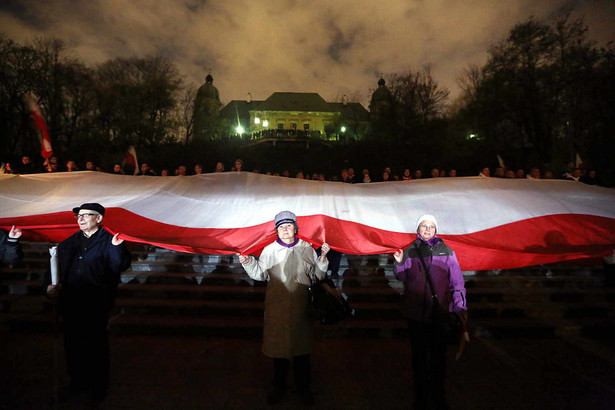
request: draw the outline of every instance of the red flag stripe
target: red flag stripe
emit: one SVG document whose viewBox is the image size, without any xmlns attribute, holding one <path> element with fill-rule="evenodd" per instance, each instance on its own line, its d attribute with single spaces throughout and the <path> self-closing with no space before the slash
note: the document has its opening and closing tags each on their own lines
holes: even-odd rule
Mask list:
<svg viewBox="0 0 615 410">
<path fill-rule="evenodd" d="M 605 257 L 613 248 L 615 219 L 585 215 L 551 215 L 522 221 L 466 235 L 441 235 L 457 253 L 460 264 L 464 270 L 477 270 L 510 268 L 585 258 Z M 112 208 L 107 210 L 105 221 L 107 227 L 112 233 L 120 232 L 125 240 L 147 243 L 183 252 L 228 254 L 235 253 L 259 253 L 264 246 L 275 239 L 273 222 L 254 226 L 234 229 L 204 229 L 188 228 L 165 224 L 145 218 L 122 209 Z M 335 249 L 345 253 L 362 254 L 393 253 L 396 249 L 407 247 L 415 238 L 415 234 L 386 231 L 321 215 L 298 217 L 300 236 L 318 246 L 326 241 Z M 13 224 L 23 229 L 25 239 L 60 242 L 78 229 L 71 212 L 15 218 L 0 218 L 0 226 L 9 227 Z M 583 238 L 578 233 L 578 226 L 595 228 Z"/>
</svg>

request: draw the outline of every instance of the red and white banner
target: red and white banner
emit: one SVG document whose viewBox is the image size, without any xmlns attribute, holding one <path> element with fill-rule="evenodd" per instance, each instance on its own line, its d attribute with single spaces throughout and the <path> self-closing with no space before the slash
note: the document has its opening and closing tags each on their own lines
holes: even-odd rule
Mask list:
<svg viewBox="0 0 615 410">
<path fill-rule="evenodd" d="M 505 166 L 505 163 L 501 156 L 498 153 L 497 158 L 499 167 L 503 168 L 507 168 Z"/>
<path fill-rule="evenodd" d="M 416 237 L 416 219 L 423 214 L 434 214 L 438 220 L 439 234 L 454 249 L 464 270 L 477 270 L 526 266 L 607 255 L 615 248 L 615 190 L 568 181 L 485 178 L 477 177 L 428 179 L 405 182 L 350 184 L 301 180 L 248 173 L 221 173 L 179 177 L 140 177 L 89 172 L 0 176 L 0 226 L 6 229 L 13 225 L 24 229 L 24 239 L 59 242 L 78 229 L 70 209 L 86 202 L 100 202 L 107 210 L 103 223 L 110 232 L 120 232 L 126 240 L 152 244 L 180 251 L 202 253 L 256 253 L 275 238 L 272 218 L 281 210 L 290 210 L 298 216 L 299 236 L 317 245 L 327 242 L 334 248 L 345 253 L 360 254 L 386 253 L 408 246 Z"/>
<path fill-rule="evenodd" d="M 578 153 L 576 153 L 575 166 L 575 167 L 580 168 L 584 168 L 584 164 L 583 161 Z"/>
<path fill-rule="evenodd" d="M 125 168 L 127 164 L 128 165 L 132 171 L 135 176 L 139 173 L 139 168 L 137 156 L 134 146 L 130 146 L 126 152 L 125 155 L 123 163 L 123 168 Z"/>
<path fill-rule="evenodd" d="M 29 95 L 25 95 L 24 98 L 28 106 L 29 111 L 41 146 L 41 156 L 46 159 L 52 158 L 53 154 L 50 136 L 49 136 L 45 120 L 37 103 L 35 102 L 33 97 Z"/>
</svg>

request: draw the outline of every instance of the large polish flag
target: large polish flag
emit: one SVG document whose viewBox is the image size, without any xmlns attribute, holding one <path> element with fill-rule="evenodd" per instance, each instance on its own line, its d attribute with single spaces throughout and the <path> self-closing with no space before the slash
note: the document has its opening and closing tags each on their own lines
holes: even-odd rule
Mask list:
<svg viewBox="0 0 615 410">
<path fill-rule="evenodd" d="M 100 202 L 107 210 L 103 224 L 112 233 L 120 232 L 125 240 L 151 244 L 179 251 L 198 253 L 257 253 L 275 238 L 273 218 L 281 210 L 290 210 L 298 216 L 299 236 L 318 246 L 325 241 L 341 252 L 355 254 L 390 253 L 407 246 L 416 238 L 416 219 L 423 214 L 433 214 L 437 218 L 439 235 L 455 250 L 463 270 L 503 269 L 586 258 L 604 257 L 615 249 L 615 190 L 570 181 L 484 178 L 479 177 L 443 178 L 398 182 L 355 184 L 301 180 L 248 173 L 222 173 L 172 177 L 138 177 L 85 171 L 81 172 L 23 175 L 0 175 L 0 226 L 6 229 L 14 225 L 24 230 L 24 239 L 59 242 L 78 230 L 71 208 L 86 202 Z"/>
</svg>

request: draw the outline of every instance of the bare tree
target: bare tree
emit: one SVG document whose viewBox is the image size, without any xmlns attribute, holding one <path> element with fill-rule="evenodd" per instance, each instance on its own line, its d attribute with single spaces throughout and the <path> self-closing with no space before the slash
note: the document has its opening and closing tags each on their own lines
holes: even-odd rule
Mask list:
<svg viewBox="0 0 615 410">
<path fill-rule="evenodd" d="M 196 87 L 193 83 L 184 88 L 183 92 L 178 99 L 175 113 L 177 120 L 177 140 L 182 141 L 186 144 L 190 143 L 193 132 L 193 124 L 194 101 L 196 94 Z"/>
<path fill-rule="evenodd" d="M 182 81 L 175 65 L 163 57 L 153 57 L 124 59 L 120 58 L 108 61 L 98 66 L 95 71 L 97 101 L 99 110 L 99 121 L 105 134 L 111 139 L 127 145 L 150 145 L 162 141 L 172 133 L 173 121 L 172 113 L 175 107 Z"/>
<path fill-rule="evenodd" d="M 439 85 L 431 75 L 430 70 L 422 72 L 417 72 L 409 71 L 405 74 L 396 74 L 391 77 L 389 81 L 389 88 L 398 104 L 398 110 L 401 115 L 400 118 L 412 118 L 424 122 L 438 117 L 444 115 L 446 102 L 450 93 L 448 89 Z"/>
<path fill-rule="evenodd" d="M 406 74 L 391 74 L 387 83 L 393 98 L 397 130 L 393 132 L 397 139 L 407 141 L 428 136 L 429 132 L 429 124 L 435 120 L 442 119 L 445 115 L 446 105 L 449 93 L 447 88 L 439 85 L 428 70 L 421 72 L 409 70 Z"/>
<path fill-rule="evenodd" d="M 31 80 L 36 64 L 36 56 L 32 48 L 21 45 L 6 37 L 0 36 L 0 133 L 4 138 L 0 150 L 0 154 L 5 158 L 10 154 L 18 153 L 22 154 L 34 152 L 35 144 L 33 139 L 29 142 L 22 137 L 29 133 L 29 126 L 27 110 L 22 101 L 23 95 L 31 92 L 32 87 Z"/>
<path fill-rule="evenodd" d="M 604 124 L 605 119 L 597 117 L 596 103 L 604 101 L 603 90 L 604 86 L 597 82 L 598 67 L 602 54 L 586 36 L 587 28 L 581 19 L 571 20 L 568 13 L 557 17 L 550 23 L 542 22 L 531 18 L 514 26 L 503 40 L 491 48 L 489 61 L 482 68 L 471 67 L 464 75 L 460 82 L 466 99 L 460 114 L 477 132 L 502 149 L 513 148 L 526 151 L 531 160 L 540 163 L 550 163 L 554 166 L 573 157 L 575 152 L 586 153 L 590 150 L 596 137 L 603 131 L 595 124 Z"/>
</svg>

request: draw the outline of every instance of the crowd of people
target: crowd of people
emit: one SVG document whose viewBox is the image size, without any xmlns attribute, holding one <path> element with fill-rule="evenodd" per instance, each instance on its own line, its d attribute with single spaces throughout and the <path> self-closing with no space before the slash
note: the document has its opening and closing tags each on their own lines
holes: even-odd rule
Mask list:
<svg viewBox="0 0 615 410">
<path fill-rule="evenodd" d="M 301 170 L 293 172 L 287 169 L 277 172 L 264 171 L 257 168 L 247 171 L 242 160 L 237 158 L 229 172 L 247 172 L 260 173 L 268 175 L 310 180 L 329 181 L 352 183 L 386 182 L 393 181 L 408 181 L 427 178 L 470 176 L 477 175 L 459 175 L 456 169 L 431 168 L 428 174 L 424 174 L 420 168 L 413 171 L 409 168 L 394 170 L 390 167 L 385 167 L 376 174 L 372 174 L 368 169 L 364 169 L 359 173 L 352 168 L 342 169 L 338 175 L 327 175 L 321 172 L 312 173 Z M 512 179 L 563 179 L 581 182 L 591 185 L 603 185 L 599 180 L 596 170 L 577 167 L 574 163 L 570 162 L 557 172 L 533 167 L 527 171 L 523 168 L 494 167 L 492 172 L 489 167 L 485 167 L 478 172 L 478 176 Z M 23 156 L 21 162 L 16 168 L 9 163 L 4 163 L 0 172 L 7 174 L 24 174 L 58 172 L 89 171 L 108 172 L 90 160 L 86 161 L 80 169 L 75 161 L 69 160 L 61 168 L 56 157 L 52 157 L 41 164 L 35 164 L 29 156 Z M 173 170 L 163 169 L 157 171 L 146 162 L 142 162 L 134 173 L 134 168 L 127 172 L 123 164 L 115 163 L 109 172 L 113 174 L 126 174 L 142 176 L 178 176 L 197 175 L 211 172 L 215 173 L 228 171 L 223 162 L 219 161 L 209 170 L 200 163 L 195 164 L 191 170 L 185 165 L 180 165 Z"/>
</svg>

